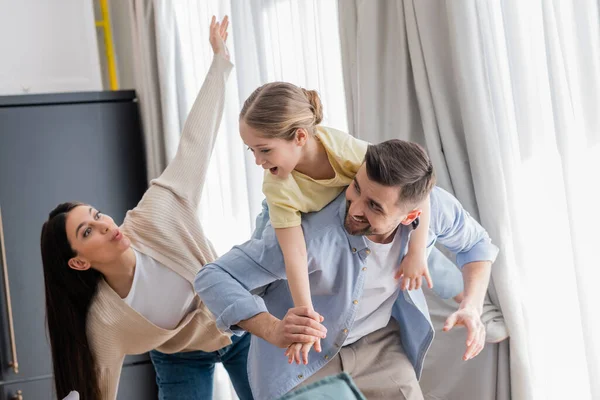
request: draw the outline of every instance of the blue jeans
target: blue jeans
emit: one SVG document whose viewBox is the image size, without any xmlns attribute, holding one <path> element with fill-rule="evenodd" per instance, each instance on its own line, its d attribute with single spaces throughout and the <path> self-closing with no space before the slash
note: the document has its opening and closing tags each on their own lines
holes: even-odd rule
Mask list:
<svg viewBox="0 0 600 400">
<path fill-rule="evenodd" d="M 236 392 L 240 400 L 253 400 L 249 384 L 247 370 L 247 359 L 250 342 L 250 333 L 242 336 L 232 336 L 232 344 L 217 351 L 213 352 L 194 351 L 171 354 L 165 354 L 154 350 L 149 353 L 155 368 L 160 400 L 211 400 L 213 395 L 213 382 L 215 363 L 222 362 L 230 377 Z"/>
</svg>

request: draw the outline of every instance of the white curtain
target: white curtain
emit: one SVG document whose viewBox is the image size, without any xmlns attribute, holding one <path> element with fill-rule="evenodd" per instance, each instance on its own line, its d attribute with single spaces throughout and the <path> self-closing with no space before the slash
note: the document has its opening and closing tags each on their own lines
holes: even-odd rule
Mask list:
<svg viewBox="0 0 600 400">
<path fill-rule="evenodd" d="M 281 80 L 319 91 L 324 105 L 324 124 L 347 131 L 347 122 L 341 60 L 336 0 L 202 0 L 161 1 L 157 0 L 133 0 L 132 5 L 132 27 L 136 65 L 136 88 L 139 98 L 146 143 L 149 179 L 157 177 L 175 153 L 181 129 L 211 61 L 212 51 L 208 42 L 208 26 L 212 15 L 222 18 L 226 13 L 231 18 L 228 45 L 235 68 L 228 85 L 223 120 L 207 177 L 199 213 L 204 229 L 219 254 L 248 239 L 262 200 L 262 169 L 256 165 L 239 137 L 238 116 L 244 100 L 259 86 L 267 82 Z M 215 400 L 226 400 L 236 398 L 227 377 L 219 366 L 215 378 Z"/>
<path fill-rule="evenodd" d="M 336 0 L 318 0 L 297 2 L 292 0 L 250 0 L 246 1 L 214 0 L 201 1 L 191 0 L 169 2 L 154 0 L 134 0 L 132 4 L 133 31 L 137 78 L 136 88 L 139 97 L 146 142 L 149 179 L 157 177 L 176 151 L 180 131 L 211 61 L 212 52 L 207 40 L 209 19 L 213 15 L 230 15 L 231 23 L 228 45 L 232 60 L 236 66 L 229 82 L 224 116 L 202 199 L 200 214 L 206 231 L 220 254 L 234 245 L 249 238 L 254 216 L 260 211 L 262 170 L 256 166 L 239 138 L 238 113 L 244 101 L 254 89 L 267 82 L 278 80 L 287 81 L 309 89 L 318 89 L 325 107 L 324 124 L 343 130 L 347 129 L 337 16 Z"/>
<path fill-rule="evenodd" d="M 513 399 L 600 399 L 600 315 L 595 308 L 600 302 L 600 291 L 594 286 L 600 277 L 599 263 L 594 252 L 594 232 L 600 221 L 600 180 L 597 176 L 600 170 L 600 15 L 597 1 L 472 1 L 405 0 L 394 2 L 339 1 L 346 89 L 349 99 L 351 128 L 361 137 L 372 140 L 400 137 L 415 139 L 426 145 L 434 161 L 441 185 L 452 191 L 483 224 L 502 250 L 492 272 L 496 291 L 510 331 L 510 386 Z M 501 398 L 500 390 L 486 393 L 474 377 L 482 371 L 468 370 L 467 362 L 462 370 L 461 389 L 448 384 L 449 393 L 436 393 L 429 398 L 466 399 Z M 500 359 L 485 366 L 492 373 L 502 364 Z"/>
</svg>

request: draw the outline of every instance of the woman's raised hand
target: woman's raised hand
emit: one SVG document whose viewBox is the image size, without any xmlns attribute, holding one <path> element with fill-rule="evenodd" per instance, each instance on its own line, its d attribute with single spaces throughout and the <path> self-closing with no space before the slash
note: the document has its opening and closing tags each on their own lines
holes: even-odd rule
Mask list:
<svg viewBox="0 0 600 400">
<path fill-rule="evenodd" d="M 227 29 L 229 24 L 228 16 L 225 16 L 221 22 L 217 22 L 216 17 L 213 15 L 210 26 L 210 31 L 209 40 L 211 44 L 214 54 L 222 54 L 229 61 L 229 54 L 228 50 L 226 46 L 226 41 L 228 37 Z"/>
</svg>

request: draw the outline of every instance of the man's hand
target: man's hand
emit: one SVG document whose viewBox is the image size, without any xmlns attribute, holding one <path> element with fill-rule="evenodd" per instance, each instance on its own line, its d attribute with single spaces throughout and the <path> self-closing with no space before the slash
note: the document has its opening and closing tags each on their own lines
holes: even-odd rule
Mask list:
<svg viewBox="0 0 600 400">
<path fill-rule="evenodd" d="M 429 288 L 433 288 L 433 283 L 428 270 L 427 261 L 425 256 L 425 252 L 410 252 L 403 258 L 398 271 L 395 275 L 395 279 L 400 279 L 399 285 L 401 290 L 413 290 L 420 289 L 422 285 L 422 278 L 425 278 Z"/>
<path fill-rule="evenodd" d="M 227 29 L 229 24 L 228 17 L 229 16 L 225 16 L 221 22 L 217 22 L 215 16 L 213 16 L 211 21 L 210 28 L 209 40 L 211 44 L 214 54 L 222 54 L 229 61 L 229 54 L 228 50 L 226 46 L 226 42 L 228 35 Z"/>
<path fill-rule="evenodd" d="M 316 321 L 323 321 L 324 319 L 321 315 L 312 310 L 307 307 L 290 308 L 282 320 L 275 320 L 265 340 L 278 347 L 287 349 L 292 343 L 311 343 L 315 342 L 315 350 L 321 352 L 320 340 L 318 340 L 326 337 L 327 330 L 322 324 Z"/>
<path fill-rule="evenodd" d="M 463 325 L 467 328 L 466 352 L 463 356 L 463 360 L 467 361 L 478 355 L 484 347 L 486 334 L 485 329 L 480 317 L 481 312 L 474 307 L 464 307 L 449 316 L 444 326 L 443 331 L 447 332 L 455 326 Z"/>
</svg>

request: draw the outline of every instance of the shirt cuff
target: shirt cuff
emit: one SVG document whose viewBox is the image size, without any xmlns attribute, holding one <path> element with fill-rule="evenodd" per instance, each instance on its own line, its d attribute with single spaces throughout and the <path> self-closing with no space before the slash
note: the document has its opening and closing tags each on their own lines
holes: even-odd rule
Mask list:
<svg viewBox="0 0 600 400">
<path fill-rule="evenodd" d="M 457 264 L 461 269 L 467 264 L 473 262 L 489 261 L 493 263 L 495 261 L 499 251 L 498 247 L 491 243 L 482 241 L 478 243 L 469 250 L 465 252 L 461 252 L 456 255 L 456 260 Z"/>
<path fill-rule="evenodd" d="M 236 302 L 226 308 L 216 321 L 217 328 L 222 331 L 227 333 L 231 333 L 239 336 L 245 332 L 236 326 L 240 322 L 251 318 L 263 312 L 268 312 L 264 300 L 260 297 L 255 295 L 253 296 L 237 300 Z"/>
<path fill-rule="evenodd" d="M 213 55 L 213 59 L 218 65 L 219 63 L 219 67 L 223 69 L 228 73 L 233 69 L 234 65 L 231 61 L 226 59 L 224 54 L 219 53 Z"/>
</svg>

